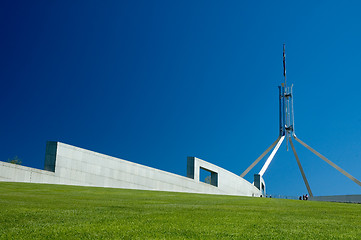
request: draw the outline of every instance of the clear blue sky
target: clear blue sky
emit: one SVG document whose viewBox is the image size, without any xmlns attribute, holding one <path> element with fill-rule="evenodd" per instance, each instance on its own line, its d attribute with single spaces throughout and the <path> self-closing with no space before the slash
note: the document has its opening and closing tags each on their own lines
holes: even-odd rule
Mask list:
<svg viewBox="0 0 361 240">
<path fill-rule="evenodd" d="M 0 10 L 1 35 L 0 39 L 1 59 L 0 77 L 1 81 L 0 160 L 6 160 L 16 155 L 22 159 L 24 165 L 43 169 L 46 140 L 58 141 L 150 166 L 182 175 L 186 175 L 186 156 L 195 156 L 220 166 L 239 175 L 278 137 L 278 86 L 282 80 L 282 44 L 286 42 L 288 82 L 294 83 L 295 124 L 297 136 L 361 181 L 361 4 L 357 1 L 208 1 L 3 1 Z M 361 194 L 361 188 L 295 142 L 296 148 L 315 195 L 348 194 Z M 271 164 L 264 176 L 269 194 L 299 195 L 307 192 L 291 151 L 287 152 L 284 145 Z M 263 165 L 264 161 L 245 177 L 250 181 Z"/>
</svg>

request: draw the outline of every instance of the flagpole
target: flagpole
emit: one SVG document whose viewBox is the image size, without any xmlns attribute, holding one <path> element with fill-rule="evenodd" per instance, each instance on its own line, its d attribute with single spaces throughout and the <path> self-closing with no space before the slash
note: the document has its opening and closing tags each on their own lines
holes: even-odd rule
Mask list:
<svg viewBox="0 0 361 240">
<path fill-rule="evenodd" d="M 286 59 L 285 50 L 285 44 L 283 44 L 283 68 L 284 82 L 285 87 L 284 85 L 285 89 L 286 87 L 286 61 L 285 57 Z"/>
</svg>

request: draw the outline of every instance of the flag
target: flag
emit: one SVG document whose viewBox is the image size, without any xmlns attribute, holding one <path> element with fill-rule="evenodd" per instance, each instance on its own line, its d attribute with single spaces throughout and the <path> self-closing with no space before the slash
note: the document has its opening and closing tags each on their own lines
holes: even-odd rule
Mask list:
<svg viewBox="0 0 361 240">
<path fill-rule="evenodd" d="M 285 78 L 286 76 L 286 66 L 285 51 L 285 44 L 283 44 L 283 74 Z"/>
</svg>

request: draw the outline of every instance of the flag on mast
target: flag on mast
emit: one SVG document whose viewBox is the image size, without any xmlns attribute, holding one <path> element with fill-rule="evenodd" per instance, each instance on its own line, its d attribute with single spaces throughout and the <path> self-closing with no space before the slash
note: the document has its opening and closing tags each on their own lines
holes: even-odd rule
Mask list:
<svg viewBox="0 0 361 240">
<path fill-rule="evenodd" d="M 285 44 L 283 44 L 283 71 L 284 69 L 283 74 L 286 79 L 286 61 L 285 56 L 286 58 L 285 53 Z"/>
</svg>

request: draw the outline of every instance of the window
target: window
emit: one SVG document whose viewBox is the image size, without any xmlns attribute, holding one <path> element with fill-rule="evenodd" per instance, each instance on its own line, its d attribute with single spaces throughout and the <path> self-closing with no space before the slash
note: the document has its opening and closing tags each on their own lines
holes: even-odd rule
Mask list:
<svg viewBox="0 0 361 240">
<path fill-rule="evenodd" d="M 200 167 L 200 181 L 205 183 L 210 184 L 217 187 L 218 185 L 218 174 L 207 169 Z"/>
</svg>

